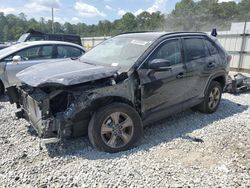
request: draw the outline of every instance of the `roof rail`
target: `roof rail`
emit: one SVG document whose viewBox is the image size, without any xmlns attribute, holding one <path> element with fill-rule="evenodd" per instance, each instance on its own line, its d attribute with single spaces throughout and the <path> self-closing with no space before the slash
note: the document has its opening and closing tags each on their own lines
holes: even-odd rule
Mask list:
<svg viewBox="0 0 250 188">
<path fill-rule="evenodd" d="M 140 33 L 144 33 L 155 32 L 153 31 L 130 31 L 132 32 L 128 31 L 130 32 L 123 32 L 116 35 L 114 36 L 122 35 L 123 34 L 127 34 Z"/>
<path fill-rule="evenodd" d="M 189 32 L 181 31 L 177 31 L 179 32 L 172 32 L 166 33 L 166 35 L 177 34 L 205 34 L 207 33 L 201 32 L 191 32 L 187 31 Z"/>
<path fill-rule="evenodd" d="M 169 32 L 162 31 L 163 34 L 160 36 L 159 37 L 159 38 L 170 35 L 186 34 L 193 34 L 208 35 L 204 32 L 188 32 L 190 31 L 186 32 L 185 31 L 179 32 Z M 125 34 L 131 34 L 136 33 L 134 34 L 139 33 L 151 33 L 149 32 L 153 33 L 157 31 L 134 31 L 132 32 L 126 32 L 120 33 L 116 35 L 113 36 L 113 37 Z M 165 34 L 163 33 L 165 32 Z"/>
</svg>

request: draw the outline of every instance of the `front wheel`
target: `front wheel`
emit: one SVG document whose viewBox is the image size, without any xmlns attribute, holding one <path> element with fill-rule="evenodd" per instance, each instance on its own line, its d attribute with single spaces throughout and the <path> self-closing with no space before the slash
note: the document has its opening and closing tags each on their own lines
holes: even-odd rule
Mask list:
<svg viewBox="0 0 250 188">
<path fill-rule="evenodd" d="M 220 83 L 216 81 L 212 81 L 205 95 L 205 98 L 203 102 L 197 106 L 197 108 L 200 112 L 205 113 L 213 113 L 218 109 L 221 99 L 222 91 L 222 87 Z"/>
<path fill-rule="evenodd" d="M 137 111 L 129 105 L 121 103 L 114 103 L 99 109 L 93 116 L 89 124 L 88 131 L 89 140 L 93 146 L 99 150 L 112 153 L 117 152 L 123 151 L 128 149 L 135 145 L 140 139 L 143 133 L 143 128 L 141 119 Z"/>
</svg>

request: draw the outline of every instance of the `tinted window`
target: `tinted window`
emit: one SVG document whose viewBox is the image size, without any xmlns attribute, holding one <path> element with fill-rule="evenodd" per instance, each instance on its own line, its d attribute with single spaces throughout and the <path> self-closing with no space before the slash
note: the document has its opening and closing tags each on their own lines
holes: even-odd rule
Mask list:
<svg viewBox="0 0 250 188">
<path fill-rule="evenodd" d="M 60 35 L 48 35 L 48 40 L 62 41 L 63 41 L 63 37 Z"/>
<path fill-rule="evenodd" d="M 207 40 L 205 40 L 205 43 L 207 47 L 208 48 L 211 55 L 213 55 L 218 54 L 218 50 L 214 44 L 211 44 L 213 43 Z"/>
<path fill-rule="evenodd" d="M 40 41 L 45 39 L 44 36 L 32 36 L 26 41 Z"/>
<path fill-rule="evenodd" d="M 38 57 L 39 52 L 40 48 L 40 46 L 36 46 L 38 47 L 34 47 L 22 50 L 18 52 L 11 56 L 11 58 L 17 55 L 21 56 L 22 60 L 24 61 L 37 59 Z"/>
<path fill-rule="evenodd" d="M 171 65 L 177 64 L 181 63 L 181 53 L 180 44 L 179 40 L 172 40 L 164 43 L 160 46 L 150 59 L 150 60 L 157 59 L 163 59 L 167 60 L 171 62 Z"/>
<path fill-rule="evenodd" d="M 74 36 L 64 36 L 64 41 L 73 43 L 77 44 L 82 45 L 81 42 L 81 41 L 80 37 Z"/>
<path fill-rule="evenodd" d="M 53 46 L 42 46 L 39 52 L 39 54 L 38 58 L 41 59 L 51 59 L 52 58 L 53 50 Z"/>
<path fill-rule="evenodd" d="M 57 58 L 65 58 L 76 57 L 80 57 L 83 53 L 83 51 L 75 47 L 67 46 L 58 46 L 57 49 L 58 53 Z"/>
<path fill-rule="evenodd" d="M 12 61 L 12 58 L 17 55 L 21 56 L 22 60 L 22 61 L 35 60 L 50 59 L 52 58 L 53 46 L 36 46 L 34 47 L 28 48 L 20 51 L 5 58 L 5 61 Z"/>
<path fill-rule="evenodd" d="M 208 54 L 203 41 L 202 39 L 194 38 L 192 39 L 184 39 L 185 47 L 185 51 L 186 61 L 190 61 L 195 60 L 206 57 Z"/>
</svg>

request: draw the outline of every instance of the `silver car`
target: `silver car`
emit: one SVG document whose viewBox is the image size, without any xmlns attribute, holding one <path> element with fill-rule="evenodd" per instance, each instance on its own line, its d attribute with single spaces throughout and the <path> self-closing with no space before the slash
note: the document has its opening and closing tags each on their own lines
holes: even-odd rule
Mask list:
<svg viewBox="0 0 250 188">
<path fill-rule="evenodd" d="M 17 44 L 7 48 L 0 50 L 0 95 L 4 93 L 5 88 L 15 85 L 19 85 L 22 83 L 17 79 L 16 74 L 21 71 L 33 65 L 46 62 L 57 59 L 57 60 L 61 59 L 70 58 L 77 58 L 84 54 L 85 52 L 84 48 L 78 45 L 71 43 L 66 42 L 50 41 L 37 41 L 33 42 L 28 42 Z"/>
</svg>

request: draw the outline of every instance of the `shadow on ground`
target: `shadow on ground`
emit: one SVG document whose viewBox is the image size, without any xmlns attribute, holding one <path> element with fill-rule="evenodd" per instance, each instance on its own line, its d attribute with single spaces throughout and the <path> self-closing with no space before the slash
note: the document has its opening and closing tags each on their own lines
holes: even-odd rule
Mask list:
<svg viewBox="0 0 250 188">
<path fill-rule="evenodd" d="M 92 160 L 103 159 L 111 159 L 118 158 L 122 156 L 127 156 L 140 151 L 146 151 L 153 147 L 163 143 L 169 142 L 174 139 L 178 138 L 187 139 L 191 141 L 203 143 L 202 138 L 193 138 L 187 134 L 191 133 L 196 130 L 201 129 L 214 122 L 225 119 L 236 114 L 242 113 L 243 111 L 247 110 L 249 106 L 243 105 L 238 104 L 226 99 L 223 99 L 219 109 L 216 113 L 212 114 L 203 114 L 189 110 L 183 112 L 167 118 L 152 125 L 145 128 L 144 133 L 144 137 L 141 142 L 138 146 L 130 150 L 118 153 L 112 154 L 97 151 L 90 146 L 89 142 L 87 137 L 67 140 L 60 144 L 50 144 L 45 146 L 50 156 L 52 157 L 61 156 L 59 157 L 75 156 L 85 158 Z"/>
<path fill-rule="evenodd" d="M 7 95 L 0 95 L 0 102 L 8 102 L 9 100 Z"/>
</svg>

